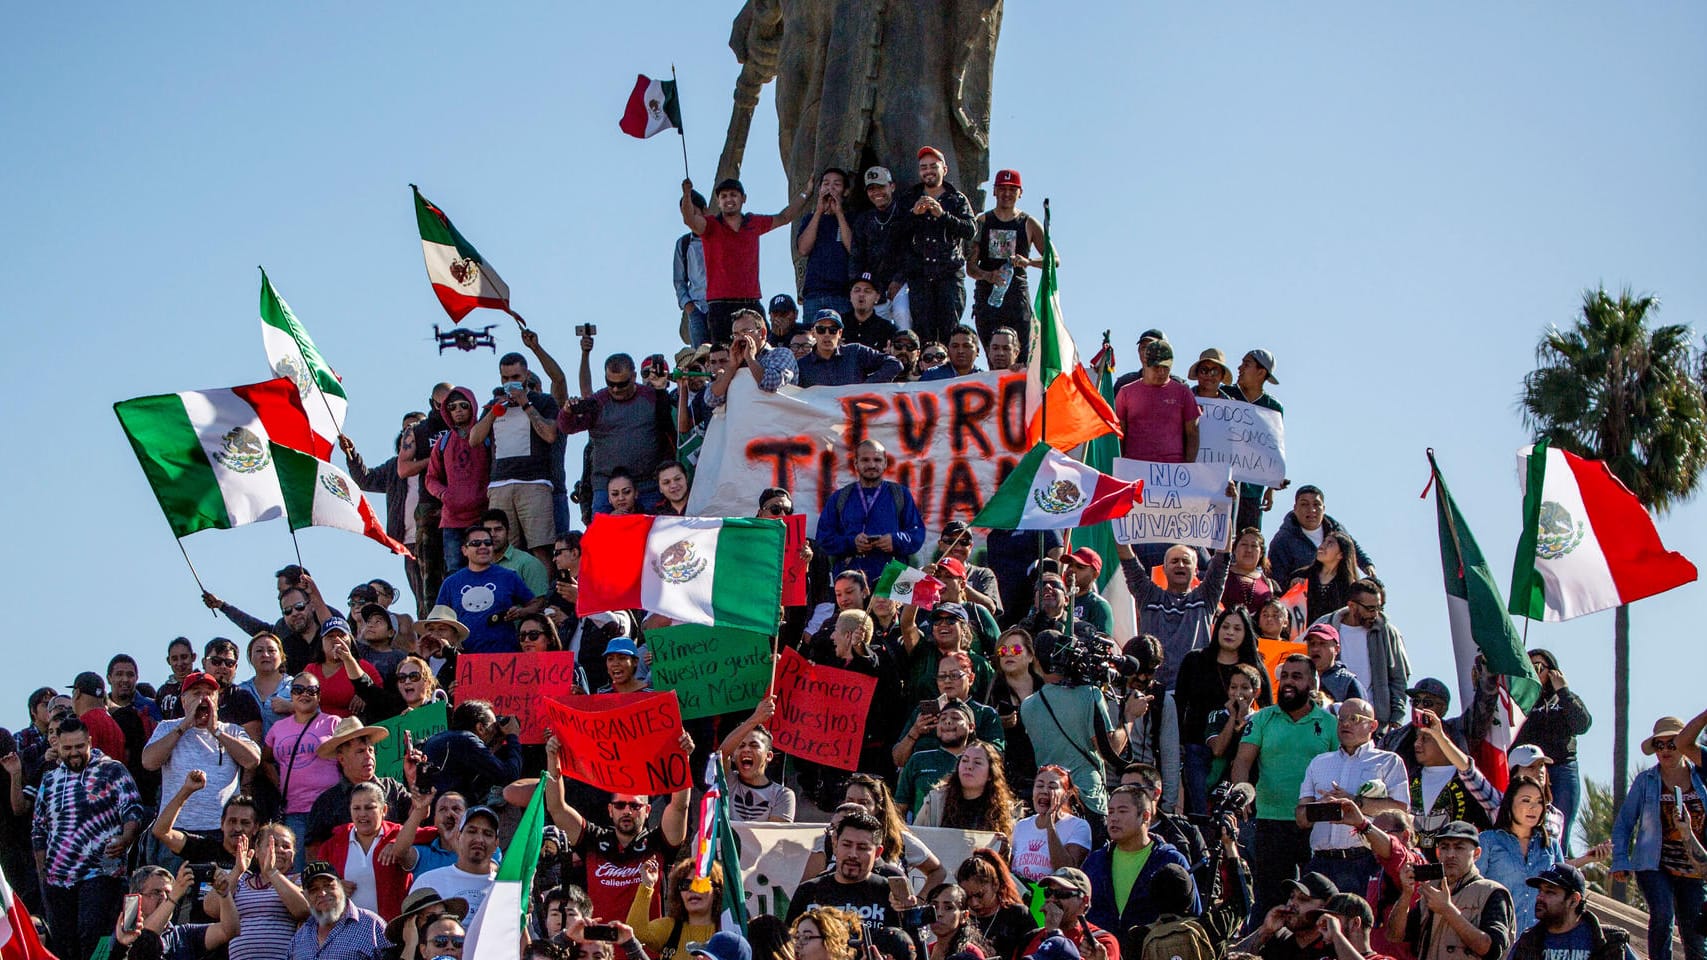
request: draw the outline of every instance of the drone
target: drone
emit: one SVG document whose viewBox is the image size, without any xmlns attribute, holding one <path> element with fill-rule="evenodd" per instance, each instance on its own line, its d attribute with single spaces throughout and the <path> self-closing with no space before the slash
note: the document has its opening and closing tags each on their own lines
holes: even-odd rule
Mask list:
<svg viewBox="0 0 1707 960">
<path fill-rule="evenodd" d="M 472 329 L 459 327 L 447 332 L 441 332 L 436 323 L 433 328 L 438 342 L 438 350 L 441 355 L 447 347 L 454 347 L 467 353 L 481 347 L 489 347 L 495 354 L 496 348 L 495 338 L 492 332 L 496 325 L 487 325 L 477 332 Z"/>
</svg>

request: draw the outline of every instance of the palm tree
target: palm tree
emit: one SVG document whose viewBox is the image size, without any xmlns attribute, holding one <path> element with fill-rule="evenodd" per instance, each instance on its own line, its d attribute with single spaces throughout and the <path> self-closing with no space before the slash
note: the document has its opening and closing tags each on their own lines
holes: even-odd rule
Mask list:
<svg viewBox="0 0 1707 960">
<path fill-rule="evenodd" d="M 1647 508 L 1659 514 L 1690 498 L 1707 470 L 1707 402 L 1694 358 L 1689 327 L 1681 325 L 1648 326 L 1648 315 L 1658 311 L 1658 299 L 1651 295 L 1635 296 L 1627 288 L 1615 298 L 1601 288 L 1584 292 L 1581 314 L 1569 330 L 1550 328 L 1537 346 L 1537 367 L 1525 377 L 1520 403 L 1526 425 L 1555 447 L 1604 462 Z M 1628 726 L 1629 624 L 1628 606 L 1620 605 L 1615 618 L 1615 701 L 1612 803 L 1615 810 L 1623 802 L 1629 778 Z"/>
</svg>

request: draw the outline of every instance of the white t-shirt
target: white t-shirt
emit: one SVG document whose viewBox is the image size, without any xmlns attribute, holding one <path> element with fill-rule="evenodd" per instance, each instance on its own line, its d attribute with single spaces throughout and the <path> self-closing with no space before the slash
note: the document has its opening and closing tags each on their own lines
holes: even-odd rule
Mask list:
<svg viewBox="0 0 1707 960">
<path fill-rule="evenodd" d="M 438 892 L 442 898 L 462 897 L 468 904 L 468 916 L 473 917 L 488 895 L 494 883 L 497 867 L 492 865 L 488 874 L 478 875 L 466 872 L 453 863 L 415 876 L 412 885 L 413 889 L 430 888 Z"/>
<path fill-rule="evenodd" d="M 1301 527 L 1299 528 L 1305 537 L 1316 547 L 1320 547 L 1325 537 L 1325 524 L 1320 524 L 1313 530 L 1306 530 Z"/>
<path fill-rule="evenodd" d="M 162 780 L 161 797 L 169 799 L 181 788 L 191 770 L 201 769 L 208 779 L 205 788 L 190 795 L 181 809 L 176 822 L 177 828 L 198 831 L 215 831 L 220 829 L 224 803 L 239 790 L 242 769 L 208 729 L 192 727 L 177 743 L 161 771 Z M 179 726 L 192 720 L 174 719 L 161 722 L 147 743 L 151 745 L 169 736 Z M 222 732 L 247 744 L 254 745 L 243 728 L 235 724 L 220 722 L 218 726 Z"/>
<path fill-rule="evenodd" d="M 1028 880 L 1039 880 L 1053 872 L 1047 832 L 1037 826 L 1035 817 L 1028 817 L 1015 823 L 1013 828 L 1010 866 L 1015 874 Z M 1056 825 L 1056 831 L 1063 844 L 1076 845 L 1089 852 L 1092 846 L 1090 824 L 1085 820 L 1075 816 L 1068 816 Z"/>
<path fill-rule="evenodd" d="M 1343 621 L 1338 627 L 1341 649 L 1340 658 L 1346 666 L 1359 680 L 1366 690 L 1374 691 L 1367 627 L 1345 625 Z"/>
</svg>

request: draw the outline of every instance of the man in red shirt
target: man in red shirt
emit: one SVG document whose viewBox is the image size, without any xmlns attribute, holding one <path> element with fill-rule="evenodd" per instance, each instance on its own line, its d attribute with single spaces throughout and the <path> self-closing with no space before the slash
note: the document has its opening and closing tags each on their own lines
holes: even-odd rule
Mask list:
<svg viewBox="0 0 1707 960">
<path fill-rule="evenodd" d="M 1122 455 L 1128 458 L 1154 462 L 1186 463 L 1195 461 L 1198 450 L 1198 421 L 1200 410 L 1190 386 L 1172 379 L 1173 348 L 1166 340 L 1155 340 L 1144 345 L 1142 378 L 1123 386 L 1116 395 L 1115 411 L 1124 429 Z"/>
<path fill-rule="evenodd" d="M 751 309 L 763 315 L 764 309 L 760 301 L 759 264 L 759 239 L 763 234 L 792 222 L 804 209 L 811 190 L 803 192 L 794 203 L 773 216 L 743 213 L 746 194 L 739 180 L 727 178 L 717 184 L 713 194 L 714 217 L 709 217 L 692 202 L 692 180 L 683 179 L 680 207 L 683 222 L 701 240 L 704 252 L 709 324 L 713 343 L 728 343 L 732 337 L 732 317 L 739 309 Z"/>
<path fill-rule="evenodd" d="M 122 764 L 127 762 L 128 754 L 124 732 L 115 720 L 107 713 L 105 700 L 106 694 L 105 683 L 100 674 L 86 670 L 77 676 L 72 685 L 73 711 L 88 730 L 90 744 L 108 757 Z"/>
</svg>

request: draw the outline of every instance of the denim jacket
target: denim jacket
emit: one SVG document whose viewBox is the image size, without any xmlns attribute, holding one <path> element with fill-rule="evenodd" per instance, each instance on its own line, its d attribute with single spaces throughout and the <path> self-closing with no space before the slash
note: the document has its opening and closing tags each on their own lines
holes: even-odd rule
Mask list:
<svg viewBox="0 0 1707 960">
<path fill-rule="evenodd" d="M 1480 838 L 1481 855 L 1476 867 L 1482 875 L 1503 884 L 1511 893 L 1516 920 L 1515 929 L 1526 930 L 1535 924 L 1536 889 L 1527 885 L 1527 879 L 1541 875 L 1546 869 L 1565 860 L 1557 837 L 1550 836 L 1546 844 L 1541 843 L 1539 833 L 1533 835 L 1526 856 L 1515 835 L 1504 829 L 1482 830 Z"/>
<path fill-rule="evenodd" d="M 1664 791 L 1658 766 L 1643 770 L 1634 778 L 1624 802 L 1617 812 L 1612 831 L 1613 854 L 1612 870 L 1658 870 L 1660 865 L 1663 826 L 1660 811 L 1660 799 Z M 1698 796 L 1707 798 L 1707 785 L 1703 781 L 1700 768 L 1683 761 L 1689 769 L 1694 789 Z"/>
</svg>

